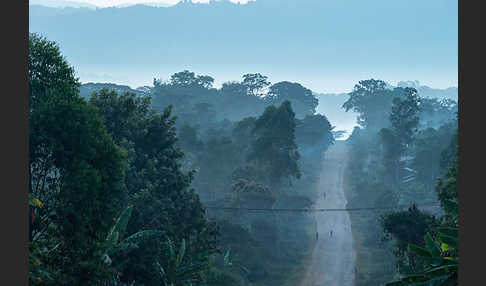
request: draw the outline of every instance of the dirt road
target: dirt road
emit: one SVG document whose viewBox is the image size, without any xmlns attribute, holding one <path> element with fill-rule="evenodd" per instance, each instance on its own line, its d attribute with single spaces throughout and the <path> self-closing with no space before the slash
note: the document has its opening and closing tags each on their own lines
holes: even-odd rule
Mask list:
<svg viewBox="0 0 486 286">
<path fill-rule="evenodd" d="M 348 212 L 338 211 L 326 211 L 324 212 L 316 212 L 318 239 L 312 255 L 312 262 L 305 277 L 300 286 L 350 286 L 354 285 L 354 268 L 355 254 L 353 248 L 350 218 Z M 319 197 L 314 206 L 316 208 L 329 208 L 333 209 L 346 207 L 346 200 L 343 189 L 344 171 L 347 161 L 348 156 L 346 143 L 343 141 L 337 141 L 327 151 L 325 156 L 323 162 L 319 185 Z"/>
</svg>

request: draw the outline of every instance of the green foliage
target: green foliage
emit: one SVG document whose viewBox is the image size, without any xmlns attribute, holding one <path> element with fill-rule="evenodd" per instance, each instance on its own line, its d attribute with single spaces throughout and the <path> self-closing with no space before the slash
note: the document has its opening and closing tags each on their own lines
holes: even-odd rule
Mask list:
<svg viewBox="0 0 486 286">
<path fill-rule="evenodd" d="M 243 75 L 243 79 L 242 84 L 247 88 L 247 92 L 253 96 L 262 96 L 263 94 L 262 92 L 264 88 L 265 88 L 271 84 L 271 83 L 267 81 L 268 77 L 264 76 L 259 73 L 255 73 L 253 74 L 247 74 Z"/>
<path fill-rule="evenodd" d="M 238 273 L 234 273 L 234 272 L 227 269 L 212 268 L 209 272 L 208 275 L 207 282 L 208 280 L 207 285 L 216 286 L 242 286 L 247 285 L 247 283 Z"/>
<path fill-rule="evenodd" d="M 258 74 L 244 74 L 242 82 L 227 83 L 219 90 L 212 87 L 213 78 L 188 71 L 176 73 L 166 83 L 155 79 L 151 96 L 115 85 L 95 86 L 87 103 L 79 94 L 79 82 L 74 76 L 74 71 L 61 56 L 58 45 L 32 33 L 29 39 L 30 135 L 30 221 L 30 285 L 189 285 L 246 285 L 252 281 L 272 281 L 271 285 L 279 284 L 292 271 L 293 263 L 303 259 L 307 244 L 296 248 L 289 242 L 307 237 L 309 230 L 303 227 L 288 239 L 282 239 L 282 225 L 289 221 L 302 224 L 304 217 L 279 222 L 275 217 L 256 220 L 243 216 L 241 222 L 245 227 L 233 225 L 227 229 L 224 246 L 232 250 L 213 267 L 219 228 L 207 219 L 203 205 L 191 185 L 197 186 L 202 193 L 217 192 L 219 197 L 231 197 L 254 206 L 265 201 L 270 206 L 279 201 L 277 191 L 284 181 L 300 177 L 296 139 L 296 119 L 289 100 L 308 116 L 301 121 L 303 145 L 310 148 L 326 148 L 331 140 L 331 126 L 324 116 L 313 115 L 317 101 L 309 90 L 298 84 L 284 82 L 274 85 L 272 96 L 262 98 L 263 92 L 270 84 L 265 76 Z M 310 202 L 300 189 L 298 194 L 285 197 L 300 205 L 308 206 Z M 259 115 L 267 105 L 283 101 L 279 107 L 271 106 L 259 117 L 249 117 L 235 124 L 222 118 L 241 119 L 249 115 Z M 268 254 L 271 264 L 261 262 Z M 283 261 L 282 257 L 291 257 L 291 263 Z M 319 139 L 313 141 L 312 136 L 317 134 Z M 177 121 L 175 115 L 185 120 Z"/>
<path fill-rule="evenodd" d="M 175 86 L 183 86 L 181 87 L 193 86 L 205 88 L 211 88 L 214 81 L 213 77 L 198 75 L 196 76 L 194 72 L 191 72 L 187 70 L 184 70 L 184 71 L 173 74 L 170 79 L 170 83 Z"/>
<path fill-rule="evenodd" d="M 240 207 L 259 207 L 266 208 L 271 207 L 276 200 L 276 194 L 270 190 L 271 189 L 267 186 L 254 181 L 247 180 L 240 177 L 232 186 L 233 195 L 232 199 L 234 204 Z"/>
<path fill-rule="evenodd" d="M 297 118 L 304 118 L 305 116 L 314 115 L 318 104 L 318 100 L 313 94 L 311 90 L 304 87 L 298 83 L 294 83 L 286 81 L 282 81 L 284 82 L 279 82 L 270 86 L 268 96 L 267 94 L 268 99 L 272 104 L 277 105 L 282 103 L 287 100 L 291 102 L 295 113 Z"/>
<path fill-rule="evenodd" d="M 266 108 L 264 113 L 256 120 L 252 133 L 255 137 L 255 141 L 252 143 L 252 147 L 248 157 L 248 161 L 259 169 L 268 173 L 265 182 L 273 188 L 277 187 L 283 178 L 289 178 L 294 177 L 298 179 L 301 174 L 298 167 L 297 162 L 300 156 L 297 150 L 297 146 L 295 142 L 295 115 L 292 109 L 289 101 L 285 101 L 280 107 L 270 106 Z"/>
<path fill-rule="evenodd" d="M 29 36 L 29 73 L 31 77 L 29 81 L 30 93 L 29 133 L 30 155 L 29 169 L 30 175 L 30 193 L 43 202 L 44 208 L 35 211 L 38 217 L 31 222 L 30 232 L 32 253 L 41 261 L 40 267 L 51 270 L 52 278 L 47 284 L 55 282 L 59 285 L 85 285 L 105 280 L 110 274 L 96 255 L 96 244 L 102 241 L 116 212 L 124 203 L 126 192 L 123 184 L 125 167 L 124 155 L 108 134 L 101 118 L 77 93 L 79 84 L 74 76 L 74 72 L 60 54 L 56 44 L 36 35 Z"/>
<path fill-rule="evenodd" d="M 398 265 L 401 271 L 405 273 L 410 272 L 415 272 L 421 269 L 421 261 L 414 256 L 407 252 L 407 245 L 410 243 L 423 246 L 424 243 L 422 239 L 425 234 L 438 224 L 435 217 L 420 211 L 414 203 L 407 211 L 395 212 L 389 213 L 381 217 L 381 224 L 383 228 L 385 237 L 387 239 L 395 238 L 396 246 L 396 251 L 395 253 L 399 260 Z"/>
<path fill-rule="evenodd" d="M 444 174 L 449 167 L 451 162 L 451 158 L 455 158 L 457 150 L 458 141 L 457 122 L 456 120 L 455 126 L 456 126 L 455 130 L 457 130 L 455 132 L 452 136 L 449 144 L 441 153 L 440 163 L 439 167 L 440 167 L 441 174 Z"/>
<path fill-rule="evenodd" d="M 395 88 L 394 93 L 398 92 L 402 93 L 402 97 L 395 97 L 392 102 L 391 111 L 389 117 L 391 124 L 390 128 L 382 128 L 378 134 L 381 140 L 383 154 L 382 159 L 385 170 L 384 175 L 384 181 L 390 186 L 399 184 L 401 171 L 405 166 L 401 159 L 408 149 L 409 145 L 412 141 L 418 125 L 419 119 L 417 113 L 419 110 L 419 99 L 414 88 Z"/>
<path fill-rule="evenodd" d="M 211 250 L 202 252 L 188 256 L 186 250 L 186 243 L 184 239 L 182 241 L 177 252 L 176 251 L 174 243 L 169 239 L 166 244 L 166 262 L 164 263 L 156 262 L 155 265 L 159 275 L 161 278 L 165 286 L 180 286 L 201 285 L 206 281 L 205 273 L 210 267 L 208 257 L 218 252 L 215 250 Z"/>
<path fill-rule="evenodd" d="M 412 142 L 413 136 L 418 127 L 419 119 L 417 114 L 420 110 L 419 106 L 420 100 L 415 89 L 411 88 L 404 88 L 404 98 L 394 97 L 393 102 L 390 114 L 390 119 L 391 125 L 396 137 L 399 138 L 400 145 L 402 148 L 402 152 L 406 146 Z"/>
<path fill-rule="evenodd" d="M 457 132 L 457 128 L 456 124 L 445 124 L 437 129 L 429 128 L 418 132 L 412 146 L 415 156 L 409 167 L 416 171 L 416 180 L 426 185 L 428 188 L 433 189 L 437 182 L 438 177 L 445 173 L 446 169 L 446 161 L 448 167 L 450 160 L 453 156 L 456 148 L 457 140 L 454 143 L 454 137 Z"/>
<path fill-rule="evenodd" d="M 423 262 L 423 270 L 402 276 L 399 280 L 385 284 L 388 285 L 426 285 L 441 286 L 458 285 L 458 266 L 459 262 L 458 253 L 458 214 L 457 191 L 457 161 L 454 160 L 452 165 L 446 175 L 446 184 L 439 180 L 437 187 L 439 200 L 445 212 L 440 227 L 436 227 L 434 237 L 429 232 L 424 236 L 425 248 L 412 243 L 408 244 L 408 252 L 421 258 Z"/>
<path fill-rule="evenodd" d="M 266 77 L 258 73 L 244 74 L 241 81 L 232 81 L 223 83 L 220 89 L 212 88 L 213 79 L 209 76 L 198 75 L 186 70 L 172 75 L 168 81 L 154 80 L 154 86 L 150 91 L 153 98 L 153 105 L 157 111 L 161 112 L 169 105 L 174 105 L 174 114 L 178 116 L 180 122 L 188 121 L 195 126 L 201 127 L 202 132 L 217 121 L 227 119 L 233 121 L 237 121 L 250 116 L 256 116 L 262 113 L 268 105 L 279 105 L 286 100 L 291 101 L 298 117 L 303 117 L 314 114 L 318 101 L 310 90 L 297 83 L 280 82 L 271 86 Z M 265 94 L 265 90 L 270 86 L 269 92 Z"/>
<path fill-rule="evenodd" d="M 434 238 L 428 233 L 424 236 L 425 244 L 425 248 L 412 244 L 408 244 L 408 251 L 423 259 L 425 266 L 425 270 L 409 275 L 405 275 L 396 281 L 385 284 L 386 286 L 403 285 L 419 285 L 442 286 L 451 286 L 458 285 L 458 267 L 459 263 L 458 250 L 458 229 L 449 227 L 440 227 L 436 229 L 437 234 Z"/>
<path fill-rule="evenodd" d="M 451 121 L 457 118 L 457 113 L 458 105 L 456 101 L 449 99 L 427 98 L 421 98 L 420 103 L 420 110 L 418 114 L 420 118 L 419 128 L 423 129 L 430 128 L 437 128 L 442 125 L 446 124 Z"/>
<path fill-rule="evenodd" d="M 58 44 L 45 38 L 38 34 L 33 33 L 29 33 L 29 107 L 34 108 L 38 98 L 44 96 L 47 91 L 51 89 L 66 89 L 65 96 L 75 97 L 80 85 L 78 80 L 75 76 L 74 70 L 61 54 Z"/>
<path fill-rule="evenodd" d="M 379 127 L 387 127 L 386 122 L 388 122 L 387 111 L 390 110 L 393 98 L 392 90 L 388 89 L 386 83 L 381 80 L 369 79 L 371 80 L 363 80 L 356 84 L 352 92 L 349 93 L 349 99 L 341 106 L 347 111 L 352 110 L 358 113 L 357 123 L 364 128 L 374 128 L 379 129 Z"/>
<path fill-rule="evenodd" d="M 184 122 L 184 124 L 179 128 L 178 137 L 178 144 L 183 151 L 187 154 L 195 154 L 201 151 L 204 147 L 204 143 L 198 138 L 197 129 L 189 124 L 188 122 Z"/>
<path fill-rule="evenodd" d="M 195 191 L 189 188 L 193 177 L 193 172 L 183 173 L 181 160 L 185 154 L 176 145 L 178 139 L 175 127 L 175 118 L 171 114 L 171 107 L 166 108 L 163 113 L 159 114 L 150 109 L 150 98 L 142 98 L 130 93 L 120 95 L 103 89 L 100 93 L 94 93 L 89 103 L 96 107 L 105 120 L 108 130 L 129 155 L 129 163 L 125 183 L 128 189 L 129 201 L 134 207 L 133 214 L 128 224 L 128 233 L 133 234 L 139 231 L 149 229 L 164 231 L 165 236 L 179 240 L 185 239 L 189 241 L 192 248 L 187 250 L 190 253 L 215 247 L 217 231 L 214 225 L 209 223 L 205 216 L 203 207 Z M 151 240 L 143 243 L 135 250 L 128 255 L 129 264 L 137 265 L 123 270 L 122 281 L 128 281 L 135 280 L 140 283 L 155 283 L 159 280 L 152 265 L 157 260 L 164 255 L 162 242 Z M 181 79 L 178 84 L 183 84 Z"/>
<path fill-rule="evenodd" d="M 125 237 L 127 226 L 133 209 L 132 205 L 124 209 L 111 228 L 104 242 L 99 245 L 99 251 L 102 261 L 108 266 L 112 264 L 112 257 L 122 252 L 126 255 L 128 253 L 132 250 L 138 248 L 141 241 L 151 238 L 155 238 L 163 234 L 161 231 L 150 230 L 140 231 L 129 236 Z"/>
<path fill-rule="evenodd" d="M 152 284 L 163 280 L 149 277 L 158 272 L 153 266 L 155 261 L 165 259 L 164 244 L 158 237 L 168 236 L 189 241 L 190 247 L 183 249 L 186 257 L 212 249 L 216 243 L 217 228 L 206 219 L 202 205 L 194 191 L 189 188 L 194 173 L 182 173 L 180 162 L 184 153 L 174 145 L 177 141 L 174 118 L 169 107 L 160 115 L 151 109 L 151 98 L 128 93 L 121 95 L 107 89 L 94 93 L 88 103 L 78 95 L 79 84 L 72 69 L 60 54 L 56 44 L 32 33 L 29 38 L 30 110 L 30 192 L 30 218 L 29 222 L 30 238 L 30 283 L 46 285 L 117 285 L 134 282 Z M 206 77 L 196 77 L 196 85 L 203 89 L 209 89 L 213 79 Z M 184 85 L 184 74 L 173 78 L 175 86 Z M 210 260 L 207 254 L 195 260 L 206 263 Z M 119 210 L 128 204 L 132 205 L 125 209 L 113 220 Z"/>
<path fill-rule="evenodd" d="M 348 139 L 351 149 L 349 169 L 349 190 L 348 206 L 362 206 L 368 204 L 390 207 L 410 202 L 437 200 L 433 193 L 434 184 L 452 155 L 457 139 L 454 134 L 457 130 L 457 123 L 454 119 L 455 102 L 419 97 L 415 89 L 407 88 L 389 88 L 385 82 L 373 79 L 359 82 L 350 94 L 350 99 L 342 106 L 347 110 L 351 109 L 359 113 L 358 122 L 363 128 L 356 128 Z M 395 212 L 382 214 L 380 218 L 381 229 L 376 227 L 376 213 L 365 216 L 351 215 L 353 226 L 353 236 L 357 242 L 357 267 L 369 269 L 370 273 L 358 275 L 357 285 L 376 285 L 392 278 L 387 278 L 397 270 L 402 274 L 410 274 L 428 269 L 424 258 L 408 249 L 408 244 L 412 243 L 420 247 L 425 247 L 424 235 L 429 232 L 435 235 L 435 228 L 440 224 L 454 226 L 453 220 L 446 209 L 446 216 L 437 219 L 438 211 L 434 215 L 418 210 L 413 203 L 409 211 Z M 457 193 L 454 179 L 449 178 L 440 180 L 437 190 L 444 198 L 443 206 L 454 212 L 454 207 L 446 202 Z M 384 271 L 388 266 L 385 261 L 395 260 L 387 252 L 394 253 L 398 269 L 391 269 Z M 382 243 L 377 242 L 378 236 L 384 234 Z M 390 239 L 395 243 L 384 243 Z"/>
<path fill-rule="evenodd" d="M 219 118 L 227 118 L 233 121 L 237 121 L 249 116 L 256 116 L 262 112 L 267 104 L 262 97 L 249 93 L 248 86 L 240 82 L 232 81 L 223 83 L 221 89 L 218 90 L 219 97 L 218 98 L 219 104 L 216 104 L 219 116 Z"/>
<path fill-rule="evenodd" d="M 405 130 L 409 129 L 408 124 L 413 126 L 414 120 L 406 123 L 401 118 L 406 118 L 413 119 L 417 111 L 415 105 L 417 97 L 415 89 L 398 87 L 392 89 L 388 87 L 386 83 L 381 80 L 370 79 L 360 81 L 349 94 L 349 99 L 341 106 L 347 111 L 352 110 L 358 113 L 357 123 L 362 127 L 372 131 L 377 131 L 383 128 L 390 128 L 393 123 L 395 129 Z M 394 104 L 395 108 L 391 109 Z"/>
<path fill-rule="evenodd" d="M 452 163 L 447 172 L 444 178 L 440 178 L 437 185 L 436 190 L 438 198 L 445 213 L 443 220 L 444 220 L 444 224 L 452 226 L 458 226 L 457 212 L 457 207 L 454 203 L 454 201 L 457 205 L 458 197 L 458 181 L 457 183 L 458 170 L 457 153 L 453 158 Z"/>
<path fill-rule="evenodd" d="M 151 92 L 154 107 L 157 111 L 162 112 L 170 105 L 174 106 L 174 111 L 176 115 L 190 115 L 194 113 L 194 106 L 199 103 L 213 103 L 216 95 L 216 89 L 212 88 L 212 84 L 214 79 L 208 76 L 198 75 L 197 76 L 192 72 L 186 70 L 184 71 L 173 74 L 168 82 L 164 82 L 154 79 L 154 86 Z M 189 121 L 187 118 L 181 118 L 184 120 Z"/>
<path fill-rule="evenodd" d="M 299 147 L 299 151 L 302 152 L 305 150 L 309 150 L 316 151 L 321 153 L 327 150 L 330 145 L 334 143 L 334 137 L 332 133 L 333 127 L 325 116 L 320 114 L 316 114 L 314 115 L 309 115 L 305 116 L 302 120 L 296 120 L 297 122 L 295 130 L 296 143 Z"/>
<path fill-rule="evenodd" d="M 255 136 L 252 133 L 255 123 L 257 119 L 256 117 L 246 117 L 236 123 L 232 131 L 232 134 L 239 149 L 241 153 L 247 154 L 251 147 L 251 143 L 255 140 Z"/>
<path fill-rule="evenodd" d="M 228 194 L 228 190 L 231 183 L 231 175 L 234 168 L 242 163 L 244 158 L 238 151 L 237 146 L 235 145 L 230 137 L 223 135 L 220 136 L 212 135 L 204 143 L 204 150 L 197 155 L 198 172 L 194 182 L 203 193 L 210 194 L 209 199 L 214 200 L 220 199 Z"/>
</svg>

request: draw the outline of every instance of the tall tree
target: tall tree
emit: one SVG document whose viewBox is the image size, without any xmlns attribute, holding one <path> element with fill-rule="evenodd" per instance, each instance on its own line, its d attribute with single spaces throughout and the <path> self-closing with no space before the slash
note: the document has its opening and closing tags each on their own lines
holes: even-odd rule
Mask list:
<svg viewBox="0 0 486 286">
<path fill-rule="evenodd" d="M 291 177 L 300 178 L 300 172 L 297 162 L 300 156 L 295 141 L 295 125 L 296 127 L 295 115 L 289 101 L 284 101 L 278 108 L 272 105 L 266 108 L 263 114 L 255 121 L 255 125 L 252 131 L 255 137 L 248 159 L 250 163 L 254 164 L 257 168 L 266 174 L 267 182 L 272 188 L 277 189 L 283 178 L 291 179 Z"/>
<path fill-rule="evenodd" d="M 418 113 L 420 109 L 420 100 L 415 89 L 406 87 L 404 90 L 404 97 L 394 97 L 390 115 L 390 120 L 394 133 L 399 139 L 400 145 L 404 150 L 412 141 L 414 135 L 417 130 L 419 119 Z M 399 90 L 403 88 L 395 88 Z"/>
<path fill-rule="evenodd" d="M 96 107 L 105 120 L 108 130 L 129 155 L 129 165 L 125 182 L 128 188 L 129 200 L 134 206 L 133 214 L 128 225 L 128 235 L 147 228 L 164 231 L 167 237 L 175 241 L 187 240 L 187 253 L 195 253 L 216 247 L 217 228 L 208 222 L 198 195 L 190 187 L 193 177 L 193 172 L 183 173 L 181 160 L 185 154 L 177 146 L 177 135 L 175 127 L 175 118 L 171 114 L 171 105 L 160 114 L 150 108 L 150 98 L 142 98 L 130 93 L 122 95 L 104 89 L 98 93 L 94 93 L 89 103 Z M 150 241 L 143 245 L 129 256 L 129 262 L 131 266 L 124 271 L 123 281 L 136 280 L 147 284 L 160 282 L 160 278 L 152 266 L 153 260 L 162 259 L 164 245 L 163 241 Z M 124 114 L 123 118 L 117 114 Z"/>
<path fill-rule="evenodd" d="M 407 251 L 408 244 L 411 243 L 422 246 L 425 244 L 423 238 L 427 232 L 438 226 L 438 222 L 435 217 L 427 213 L 420 211 L 414 204 L 406 211 L 391 212 L 382 216 L 380 221 L 384 231 L 384 238 L 387 239 L 395 238 L 396 249 L 395 254 L 398 258 L 397 265 L 401 273 L 407 273 L 421 271 L 423 262 L 420 258 Z"/>
<path fill-rule="evenodd" d="M 31 109 L 37 103 L 37 99 L 45 95 L 48 90 L 64 88 L 66 96 L 76 97 L 80 84 L 74 73 L 74 68 L 70 66 L 60 52 L 58 44 L 34 33 L 29 33 L 29 102 Z"/>
<path fill-rule="evenodd" d="M 311 90 L 304 87 L 298 83 L 294 83 L 286 81 L 282 81 L 277 83 L 270 86 L 268 95 L 267 96 L 273 104 L 280 104 L 286 100 L 291 102 L 295 113 L 298 118 L 302 118 L 308 115 L 314 115 L 318 104 L 318 100 L 313 94 Z"/>
<path fill-rule="evenodd" d="M 324 151 L 334 142 L 334 138 L 332 132 L 333 127 L 328 120 L 326 116 L 319 114 L 314 115 L 308 115 L 301 120 L 297 120 L 296 131 L 295 129 L 296 141 L 297 145 L 303 149 L 308 148 L 314 148 L 320 151 Z"/>
<path fill-rule="evenodd" d="M 386 117 L 386 111 L 390 110 L 390 107 L 393 99 L 391 90 L 387 86 L 385 82 L 381 80 L 370 79 L 360 81 L 354 87 L 353 91 L 349 93 L 349 98 L 342 106 L 347 112 L 351 109 L 359 114 L 357 120 L 358 124 L 363 127 L 375 128 L 386 127 L 387 118 Z"/>
<path fill-rule="evenodd" d="M 400 173 L 404 163 L 401 158 L 408 149 L 409 145 L 412 141 L 417 129 L 419 121 L 418 113 L 419 109 L 419 98 L 414 88 L 395 88 L 395 91 L 403 96 L 394 98 L 389 115 L 389 120 L 391 123 L 391 128 L 382 128 L 379 133 L 383 149 L 383 155 L 385 170 L 385 179 L 389 185 L 398 183 L 400 178 Z"/>
<path fill-rule="evenodd" d="M 51 276 L 45 285 L 95 285 L 111 277 L 111 272 L 104 266 L 98 253 L 98 244 L 104 241 L 116 213 L 124 206 L 126 191 L 123 184 L 125 167 L 123 153 L 115 144 L 107 132 L 102 119 L 77 93 L 79 84 L 74 75 L 74 71 L 62 56 L 57 44 L 35 34 L 29 34 L 29 97 L 30 101 L 29 126 L 29 150 L 30 194 L 43 203 L 31 225 L 31 247 L 45 250 L 40 252 L 41 267 L 51 270 Z"/>
</svg>

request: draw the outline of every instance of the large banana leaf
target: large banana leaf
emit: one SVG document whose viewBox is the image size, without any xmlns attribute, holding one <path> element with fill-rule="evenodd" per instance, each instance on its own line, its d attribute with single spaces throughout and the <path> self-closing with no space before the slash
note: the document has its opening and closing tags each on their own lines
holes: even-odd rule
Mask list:
<svg viewBox="0 0 486 286">
<path fill-rule="evenodd" d="M 458 285 L 458 268 L 457 245 L 457 228 L 437 228 L 438 235 L 434 238 L 428 233 L 424 236 L 426 249 L 409 243 L 408 250 L 420 257 L 424 260 L 426 268 L 423 272 L 411 275 L 407 275 L 396 281 L 385 284 L 387 286 L 409 285 L 418 286 L 454 286 Z"/>
</svg>

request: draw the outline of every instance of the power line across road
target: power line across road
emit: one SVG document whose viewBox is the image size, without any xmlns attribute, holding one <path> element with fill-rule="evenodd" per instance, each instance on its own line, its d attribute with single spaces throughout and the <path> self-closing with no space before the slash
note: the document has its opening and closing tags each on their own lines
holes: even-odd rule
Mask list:
<svg viewBox="0 0 486 286">
<path fill-rule="evenodd" d="M 227 210 L 232 211 L 230 210 L 249 211 L 259 211 L 282 212 L 315 212 L 338 211 L 358 211 L 381 210 L 394 210 L 405 209 L 411 206 L 407 206 L 387 207 L 374 207 L 352 208 L 337 208 L 333 209 L 329 208 L 309 209 L 282 208 L 246 208 L 224 207 L 206 206 L 206 209 Z M 439 207 L 435 201 L 434 203 L 430 203 L 416 204 L 417 207 L 425 206 L 432 207 Z"/>
</svg>

